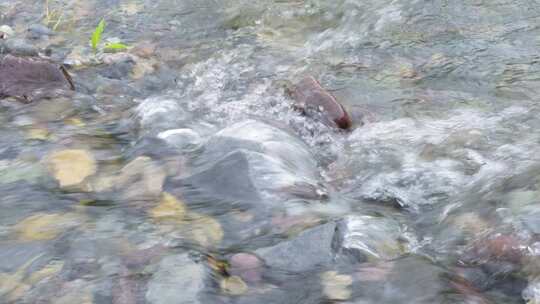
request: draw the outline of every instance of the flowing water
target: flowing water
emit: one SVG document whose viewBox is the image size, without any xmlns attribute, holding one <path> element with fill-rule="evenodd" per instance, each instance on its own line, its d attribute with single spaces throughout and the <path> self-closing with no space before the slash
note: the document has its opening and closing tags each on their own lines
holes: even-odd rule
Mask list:
<svg viewBox="0 0 540 304">
<path fill-rule="evenodd" d="M 0 101 L 0 303 L 276 303 L 540 303 L 540 111 L 536 95 L 540 90 L 540 1 L 353 0 L 87 0 L 0 0 L 0 25 L 8 25 L 15 31 L 8 39 L 20 39 L 37 48 L 49 50 L 52 59 L 67 64 L 78 92 L 25 104 L 7 98 Z M 351 131 L 340 131 L 295 111 L 285 88 L 309 75 L 313 76 L 350 111 L 355 125 Z M 94 55 L 88 42 L 101 17 L 107 22 L 103 39 L 128 44 L 130 51 Z M 37 23 L 56 29 L 53 33 L 27 29 Z"/>
</svg>

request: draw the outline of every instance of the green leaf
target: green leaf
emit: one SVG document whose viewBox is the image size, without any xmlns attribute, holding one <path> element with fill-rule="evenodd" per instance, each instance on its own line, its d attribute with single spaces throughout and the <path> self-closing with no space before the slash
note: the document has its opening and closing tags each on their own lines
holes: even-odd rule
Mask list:
<svg viewBox="0 0 540 304">
<path fill-rule="evenodd" d="M 122 43 L 109 43 L 105 45 L 105 49 L 112 50 L 123 50 L 128 48 L 128 46 Z"/>
<path fill-rule="evenodd" d="M 97 47 L 99 43 L 101 40 L 101 36 L 105 28 L 105 21 L 106 20 L 102 19 L 94 31 L 91 38 L 91 42 L 92 48 L 94 51 L 95 52 L 97 51 Z"/>
</svg>

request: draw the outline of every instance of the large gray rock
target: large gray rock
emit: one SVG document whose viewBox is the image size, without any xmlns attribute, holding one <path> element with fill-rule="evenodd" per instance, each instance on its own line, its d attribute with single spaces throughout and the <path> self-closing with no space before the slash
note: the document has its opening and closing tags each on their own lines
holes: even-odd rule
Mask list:
<svg viewBox="0 0 540 304">
<path fill-rule="evenodd" d="M 332 244 L 336 227 L 334 221 L 326 224 L 309 229 L 305 231 L 293 239 L 278 244 L 274 246 L 256 250 L 256 254 L 263 259 L 267 266 L 280 270 L 291 272 L 303 272 L 316 270 L 317 268 L 330 266 L 334 261 L 335 256 L 332 248 Z"/>
<path fill-rule="evenodd" d="M 184 183 L 194 185 L 204 192 L 210 195 L 214 194 L 220 199 L 236 201 L 259 201 L 261 198 L 258 190 L 255 186 L 251 178 L 250 173 L 249 152 L 239 150 L 226 155 L 207 169 L 188 178 Z"/>
<path fill-rule="evenodd" d="M 292 197 L 314 199 L 320 199 L 325 198 L 326 192 L 320 181 L 316 160 L 307 147 L 303 142 L 282 129 L 269 124 L 253 120 L 248 120 L 233 125 L 217 133 L 209 139 L 202 154 L 198 159 L 194 167 L 199 169 L 185 183 L 203 190 L 219 199 L 244 200 L 282 201 Z"/>
<path fill-rule="evenodd" d="M 364 262 L 369 259 L 374 260 L 392 260 L 403 255 L 403 245 L 399 242 L 403 235 L 400 226 L 396 221 L 387 218 L 368 216 L 354 216 L 348 216 L 343 219 L 308 229 L 292 239 L 280 243 L 271 247 L 262 248 L 255 251 L 258 256 L 262 258 L 267 266 L 278 269 L 297 273 L 322 269 L 337 264 L 347 264 Z"/>
<path fill-rule="evenodd" d="M 197 304 L 202 303 L 199 297 L 201 292 L 204 287 L 204 281 L 205 271 L 204 266 L 191 260 L 187 254 L 181 254 L 163 258 L 159 265 L 157 272 L 153 274 L 152 278 L 148 285 L 146 296 L 148 302 L 154 304 Z"/>
</svg>

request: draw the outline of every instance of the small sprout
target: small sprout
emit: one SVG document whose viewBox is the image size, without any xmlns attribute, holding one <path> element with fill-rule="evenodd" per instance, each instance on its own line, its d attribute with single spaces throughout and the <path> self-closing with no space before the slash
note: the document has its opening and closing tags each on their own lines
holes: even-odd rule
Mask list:
<svg viewBox="0 0 540 304">
<path fill-rule="evenodd" d="M 105 50 L 110 50 L 115 51 L 124 50 L 128 48 L 128 46 L 122 43 L 107 43 L 105 46 Z"/>
<path fill-rule="evenodd" d="M 91 38 L 91 45 L 94 52 L 94 53 L 97 52 L 97 47 L 99 43 L 101 40 L 101 36 L 105 28 L 105 21 L 106 20 L 102 19 L 94 31 Z"/>
<path fill-rule="evenodd" d="M 51 6 L 51 2 L 55 2 L 54 1 L 46 0 L 45 3 L 45 9 L 44 24 L 51 28 L 54 31 L 56 31 L 63 20 L 64 15 L 64 11 L 61 9 L 52 9 Z"/>
</svg>

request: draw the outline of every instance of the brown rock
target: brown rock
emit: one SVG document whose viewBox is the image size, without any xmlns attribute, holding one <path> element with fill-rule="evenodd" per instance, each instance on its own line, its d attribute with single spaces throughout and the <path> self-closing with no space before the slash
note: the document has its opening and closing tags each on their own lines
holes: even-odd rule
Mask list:
<svg viewBox="0 0 540 304">
<path fill-rule="evenodd" d="M 479 260 L 488 261 L 504 261 L 519 264 L 525 255 L 526 244 L 515 236 L 507 234 L 496 234 L 496 235 L 483 239 L 479 240 L 473 245 L 472 252 L 472 256 Z"/>
<path fill-rule="evenodd" d="M 301 110 L 305 115 L 312 116 L 318 112 L 322 114 L 323 122 L 328 125 L 336 126 L 342 129 L 348 129 L 353 125 L 349 115 L 343 106 L 338 102 L 334 96 L 324 89 L 316 79 L 310 76 L 309 76 L 298 83 L 292 91 L 290 95 L 296 100 L 295 107 Z"/>
<path fill-rule="evenodd" d="M 149 42 L 141 42 L 132 49 L 131 52 L 137 56 L 143 58 L 149 58 L 153 56 L 156 50 L 156 45 Z"/>
<path fill-rule="evenodd" d="M 0 59 L 0 98 L 9 97 L 13 97 L 28 102 L 38 99 L 57 96 L 62 91 L 74 90 L 73 82 L 64 67 L 54 64 L 42 59 L 17 57 L 11 55 L 7 55 Z"/>
<path fill-rule="evenodd" d="M 229 262 L 230 266 L 229 273 L 234 276 L 238 276 L 247 282 L 257 282 L 261 281 L 262 274 L 263 268 L 263 262 L 256 255 L 248 253 L 237 253 L 230 258 Z"/>
</svg>

